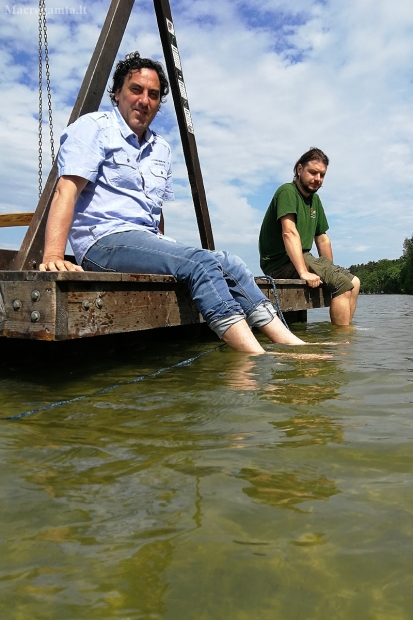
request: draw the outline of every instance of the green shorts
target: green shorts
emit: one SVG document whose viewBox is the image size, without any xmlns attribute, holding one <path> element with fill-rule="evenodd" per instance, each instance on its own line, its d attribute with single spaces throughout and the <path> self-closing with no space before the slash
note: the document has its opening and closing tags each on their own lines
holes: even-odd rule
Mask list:
<svg viewBox="0 0 413 620">
<path fill-rule="evenodd" d="M 326 257 L 315 258 L 311 253 L 305 252 L 303 255 L 308 271 L 315 273 L 320 277 L 323 282 L 323 286 L 330 292 L 333 298 L 353 289 L 352 281 L 354 277 L 348 270 L 334 264 Z M 293 279 L 300 278 L 292 262 L 290 261 L 278 268 L 269 275 L 275 279 Z"/>
</svg>

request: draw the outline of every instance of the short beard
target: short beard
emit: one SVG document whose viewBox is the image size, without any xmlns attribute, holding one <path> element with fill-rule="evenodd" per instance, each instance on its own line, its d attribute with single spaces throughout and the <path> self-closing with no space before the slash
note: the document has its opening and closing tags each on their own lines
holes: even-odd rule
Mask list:
<svg viewBox="0 0 413 620">
<path fill-rule="evenodd" d="M 307 185 L 306 185 L 301 181 L 300 177 L 297 177 L 300 187 L 303 191 L 311 195 L 313 195 L 317 192 L 319 188 L 315 189 L 317 190 L 312 189 Z"/>
</svg>

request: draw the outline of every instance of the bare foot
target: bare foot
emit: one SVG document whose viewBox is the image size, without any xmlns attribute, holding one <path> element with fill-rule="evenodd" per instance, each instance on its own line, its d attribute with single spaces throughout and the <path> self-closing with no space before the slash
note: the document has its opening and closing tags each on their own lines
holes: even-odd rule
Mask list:
<svg viewBox="0 0 413 620">
<path fill-rule="evenodd" d="M 325 346 L 323 345 L 331 346 L 335 346 L 346 345 L 350 344 L 350 341 L 346 341 L 338 342 L 326 341 L 328 342 L 307 342 L 304 344 L 308 345 Z"/>
<path fill-rule="evenodd" d="M 316 360 L 331 359 L 333 356 L 330 354 L 320 354 L 292 353 L 284 352 L 280 353 L 276 352 L 271 352 L 272 355 L 284 358 L 296 359 L 309 360 Z"/>
</svg>

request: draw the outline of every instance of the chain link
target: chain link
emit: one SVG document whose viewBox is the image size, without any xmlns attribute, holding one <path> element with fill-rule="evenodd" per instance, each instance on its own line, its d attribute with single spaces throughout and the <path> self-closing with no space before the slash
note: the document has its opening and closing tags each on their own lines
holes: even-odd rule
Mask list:
<svg viewBox="0 0 413 620">
<path fill-rule="evenodd" d="M 44 42 L 44 51 L 46 71 L 46 82 L 48 105 L 48 113 L 50 140 L 51 159 L 53 164 L 55 159 L 52 112 L 51 88 L 50 83 L 50 74 L 49 55 L 47 33 L 47 26 L 45 0 L 39 0 L 39 18 L 38 22 L 39 28 L 39 118 L 39 197 L 40 198 L 42 191 L 42 174 L 43 154 L 42 150 L 43 144 L 42 134 L 43 116 L 43 73 L 42 69 L 43 61 L 43 40 Z"/>
<path fill-rule="evenodd" d="M 43 158 L 42 149 L 42 124 L 43 118 L 42 95 L 42 70 L 43 60 L 42 56 L 43 44 L 42 11 L 42 0 L 39 0 L 38 29 L 38 53 L 39 67 L 38 71 L 39 85 L 39 94 L 38 127 L 38 169 L 39 199 L 42 193 L 42 162 Z"/>
</svg>

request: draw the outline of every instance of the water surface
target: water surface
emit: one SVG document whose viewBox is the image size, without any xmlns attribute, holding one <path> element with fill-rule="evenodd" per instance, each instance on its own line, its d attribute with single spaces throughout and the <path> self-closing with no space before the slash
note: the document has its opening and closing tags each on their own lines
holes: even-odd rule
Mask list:
<svg viewBox="0 0 413 620">
<path fill-rule="evenodd" d="M 3 358 L 0 373 L 2 418 L 87 393 L 88 398 L 14 421 L 0 423 L 1 494 L 0 618 L 15 620 L 117 619 L 174 620 L 299 620 L 411 620 L 413 612 L 413 296 L 361 296 L 353 329 L 331 327 L 326 310 L 310 311 L 308 325 L 293 325 L 294 332 L 311 342 L 330 341 L 337 345 L 309 346 L 305 351 L 331 353 L 332 358 L 314 361 L 272 355 L 251 357 L 234 353 L 211 338 L 190 338 L 132 344 L 120 352 L 90 350 L 61 360 Z M 171 366 L 162 374 L 94 396 L 94 391 Z M 188 366 L 173 368 L 173 364 L 213 349 Z M 302 352 L 299 348 L 264 346 L 274 353 Z"/>
</svg>

